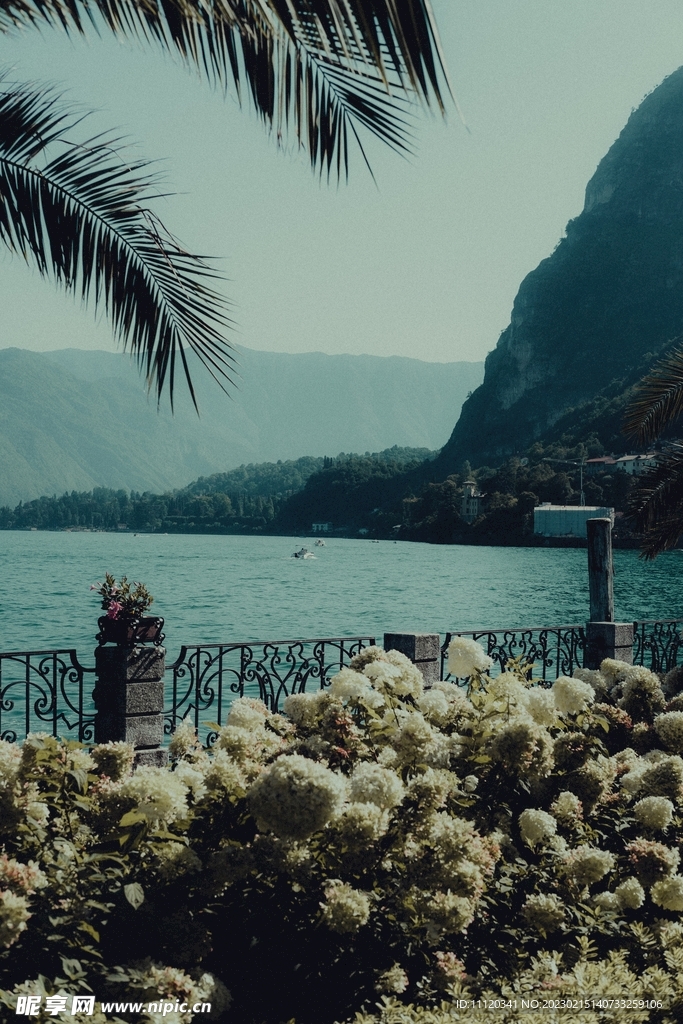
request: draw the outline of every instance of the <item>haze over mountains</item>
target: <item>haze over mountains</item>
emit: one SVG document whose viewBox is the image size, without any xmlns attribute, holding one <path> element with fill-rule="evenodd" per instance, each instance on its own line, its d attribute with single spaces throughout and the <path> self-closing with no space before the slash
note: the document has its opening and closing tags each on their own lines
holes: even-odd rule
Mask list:
<svg viewBox="0 0 683 1024">
<path fill-rule="evenodd" d="M 460 362 L 440 364 L 398 357 L 272 353 L 239 348 L 239 383 L 230 400 L 193 364 L 193 377 L 198 391 L 201 419 L 194 412 L 182 381 L 177 382 L 175 416 L 164 401 L 159 412 L 130 358 L 123 354 L 72 349 L 43 353 L 7 348 L 0 350 L 0 505 L 13 505 L 42 495 L 101 486 L 159 492 L 184 486 L 198 477 L 229 470 L 243 464 L 352 452 L 380 451 L 394 445 L 438 449 L 445 443 L 467 394 L 481 384 L 484 364 Z"/>
</svg>

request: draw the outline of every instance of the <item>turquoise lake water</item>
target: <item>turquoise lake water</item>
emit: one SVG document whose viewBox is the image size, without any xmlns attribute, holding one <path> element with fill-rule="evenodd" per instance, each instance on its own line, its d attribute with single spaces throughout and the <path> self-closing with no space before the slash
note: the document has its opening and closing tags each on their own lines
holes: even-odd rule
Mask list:
<svg viewBox="0 0 683 1024">
<path fill-rule="evenodd" d="M 586 550 L 453 546 L 329 539 L 325 548 L 313 549 L 311 539 L 256 537 L 0 531 L 0 652 L 75 647 L 83 664 L 91 665 L 99 603 L 88 587 L 107 571 L 145 582 L 156 599 L 152 611 L 165 617 L 168 657 L 175 658 L 181 644 L 362 635 L 381 637 L 384 632 L 417 631 L 437 632 L 482 627 L 558 625 L 585 622 L 588 615 L 587 560 Z M 636 551 L 615 551 L 615 600 L 617 620 L 683 617 L 683 551 L 668 553 L 649 565 L 640 561 Z M 304 544 L 316 552 L 316 559 L 296 560 L 290 555 Z"/>
</svg>

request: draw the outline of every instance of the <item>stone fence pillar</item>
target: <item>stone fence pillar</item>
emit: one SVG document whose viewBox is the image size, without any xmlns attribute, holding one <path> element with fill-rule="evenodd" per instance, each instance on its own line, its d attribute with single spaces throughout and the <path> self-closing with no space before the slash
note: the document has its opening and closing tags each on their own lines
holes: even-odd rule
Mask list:
<svg viewBox="0 0 683 1024">
<path fill-rule="evenodd" d="M 603 659 L 609 658 L 632 664 L 634 631 L 633 622 L 623 623 L 589 621 L 586 625 L 586 648 L 584 656 L 584 666 L 591 669 L 598 669 Z"/>
<path fill-rule="evenodd" d="M 94 692 L 96 710 L 95 725 L 95 742 L 126 741 L 136 748 L 135 764 L 164 766 L 168 759 L 167 750 L 160 748 L 163 741 L 163 724 L 165 649 L 160 646 L 147 647 L 99 646 L 95 652 L 97 682 Z"/>
<path fill-rule="evenodd" d="M 584 655 L 584 667 L 597 670 L 605 657 L 632 664 L 633 650 L 633 623 L 618 623 L 614 621 L 612 531 L 612 521 L 606 517 L 587 520 L 590 619 L 586 625 L 586 649 Z"/>
<path fill-rule="evenodd" d="M 421 671 L 427 686 L 441 679 L 441 661 L 440 638 L 439 634 L 417 633 L 384 633 L 384 650 L 396 650 L 407 656 Z"/>
</svg>

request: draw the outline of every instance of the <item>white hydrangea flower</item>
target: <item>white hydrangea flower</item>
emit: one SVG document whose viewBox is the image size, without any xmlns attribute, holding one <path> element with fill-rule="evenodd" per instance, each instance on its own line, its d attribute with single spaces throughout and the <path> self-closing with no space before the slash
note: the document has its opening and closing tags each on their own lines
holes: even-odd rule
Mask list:
<svg viewBox="0 0 683 1024">
<path fill-rule="evenodd" d="M 582 681 L 590 685 L 595 692 L 597 698 L 599 699 L 607 694 L 613 684 L 600 670 L 593 670 L 585 668 L 576 668 L 573 672 L 573 677 Z"/>
<path fill-rule="evenodd" d="M 446 695 L 442 690 L 432 688 L 425 691 L 422 696 L 418 699 L 418 706 L 420 711 L 429 722 L 442 727 L 447 724 L 450 716 L 451 706 Z"/>
<path fill-rule="evenodd" d="M 557 821 L 553 816 L 541 810 L 535 809 L 527 809 L 520 814 L 518 819 L 520 832 L 524 841 L 532 848 L 555 834 L 557 829 Z"/>
<path fill-rule="evenodd" d="M 452 892 L 437 891 L 432 897 L 426 900 L 423 909 L 423 917 L 426 927 L 428 940 L 433 943 L 446 934 L 452 934 L 464 931 L 473 920 L 475 911 L 473 901 Z"/>
<path fill-rule="evenodd" d="M 283 710 L 285 715 L 299 727 L 307 728 L 314 728 L 318 722 L 321 710 L 321 695 L 324 691 L 318 691 L 314 693 L 301 693 L 289 695 L 284 701 Z"/>
<path fill-rule="evenodd" d="M 0 948 L 7 948 L 19 939 L 20 935 L 26 928 L 26 922 L 31 916 L 28 909 L 28 902 L 25 896 L 16 894 L 10 890 L 0 891 Z"/>
<path fill-rule="evenodd" d="M 45 803 L 40 801 L 29 801 L 26 806 L 26 813 L 27 817 L 40 826 L 46 825 L 50 816 L 49 806 Z"/>
<path fill-rule="evenodd" d="M 13 785 L 17 778 L 19 771 L 22 757 L 21 753 L 21 749 L 18 744 L 8 742 L 4 740 L 0 740 L 0 789 L 9 789 Z"/>
<path fill-rule="evenodd" d="M 527 897 L 521 912 L 530 925 L 543 933 L 555 931 L 563 924 L 566 915 L 565 908 L 560 899 L 555 895 L 538 894 Z"/>
<path fill-rule="evenodd" d="M 683 753 L 683 711 L 673 711 L 657 715 L 654 720 L 654 729 L 664 745 L 670 750 L 678 754 Z"/>
<path fill-rule="evenodd" d="M 631 769 L 621 777 L 620 782 L 621 787 L 632 797 L 642 788 L 643 776 L 649 766 L 647 762 L 641 760 L 635 763 Z"/>
<path fill-rule="evenodd" d="M 564 860 L 564 869 L 566 874 L 573 878 L 581 886 L 589 885 L 601 879 L 614 868 L 615 860 L 611 853 L 594 848 L 588 845 L 582 845 L 572 850 Z"/>
<path fill-rule="evenodd" d="M 355 768 L 350 779 L 350 795 L 352 800 L 363 803 L 372 803 L 384 810 L 389 810 L 395 807 L 404 799 L 405 789 L 401 780 L 393 771 L 379 765 L 368 762 L 360 762 Z"/>
<path fill-rule="evenodd" d="M 553 692 L 543 687 L 536 686 L 526 690 L 524 702 L 527 711 L 533 720 L 540 725 L 549 726 L 557 724 L 557 709 Z"/>
<path fill-rule="evenodd" d="M 651 888 L 650 893 L 653 902 L 664 909 L 678 912 L 683 911 L 683 876 L 677 875 L 672 875 L 656 882 Z"/>
<path fill-rule="evenodd" d="M 300 755 L 283 755 L 266 768 L 258 777 L 247 793 L 252 812 L 256 818 L 260 828 L 272 831 L 282 838 L 303 839 L 321 829 L 338 811 L 346 794 L 346 783 L 344 778 L 322 765 Z"/>
<path fill-rule="evenodd" d="M 633 666 L 619 660 L 613 659 L 604 659 L 600 666 L 600 672 L 607 680 L 610 687 L 613 687 L 617 681 L 624 678 L 626 674 Z"/>
<path fill-rule="evenodd" d="M 332 678 L 328 692 L 332 696 L 344 700 L 355 700 L 362 696 L 366 695 L 367 691 L 371 689 L 369 683 L 368 678 L 364 675 L 347 667 L 344 667 Z"/>
<path fill-rule="evenodd" d="M 607 891 L 597 894 L 594 898 L 594 903 L 598 906 L 605 910 L 612 911 L 617 911 L 621 908 L 621 904 L 616 893 Z"/>
<path fill-rule="evenodd" d="M 374 803 L 362 802 L 350 802 L 334 822 L 334 828 L 348 844 L 356 846 L 361 845 L 365 848 L 367 844 L 375 842 L 386 833 L 390 822 L 390 814 Z"/>
<path fill-rule="evenodd" d="M 88 750 L 76 747 L 69 750 L 67 755 L 72 769 L 78 771 L 92 772 L 95 767 L 95 763 Z"/>
<path fill-rule="evenodd" d="M 629 877 L 616 888 L 615 894 L 622 909 L 637 909 L 641 907 L 645 900 L 645 892 L 639 881 L 634 877 Z"/>
<path fill-rule="evenodd" d="M 557 709 L 562 714 L 570 714 L 575 715 L 587 710 L 595 699 L 595 692 L 592 686 L 578 679 L 560 676 L 553 685 L 552 691 Z"/>
<path fill-rule="evenodd" d="M 458 778 L 453 772 L 446 770 L 429 768 L 424 772 L 414 776 L 408 784 L 407 789 L 409 798 L 417 802 L 420 809 L 427 808 L 440 808 L 444 806 L 450 794 L 458 790 Z"/>
<path fill-rule="evenodd" d="M 214 748 L 224 750 L 239 762 L 245 764 L 258 760 L 264 755 L 277 753 L 283 747 L 283 741 L 277 734 L 264 730 L 257 731 L 227 724 L 220 731 Z"/>
<path fill-rule="evenodd" d="M 212 791 L 221 790 L 227 794 L 235 794 L 242 797 L 246 791 L 247 783 L 242 767 L 225 751 L 214 747 L 211 758 L 205 768 L 204 775 L 204 782 L 207 788 Z"/>
<path fill-rule="evenodd" d="M 463 783 L 463 788 L 466 792 L 471 793 L 475 792 L 479 783 L 478 777 L 474 775 L 469 775 L 464 778 Z"/>
<path fill-rule="evenodd" d="M 368 895 L 339 880 L 331 880 L 325 891 L 326 902 L 321 905 L 323 919 L 331 930 L 341 934 L 355 932 L 368 922 L 371 908 L 370 900 Z"/>
<path fill-rule="evenodd" d="M 556 818 L 565 822 L 576 821 L 580 820 L 582 816 L 582 805 L 580 800 L 573 792 L 567 791 L 562 791 L 557 797 L 551 806 L 552 813 Z"/>
<path fill-rule="evenodd" d="M 450 674 L 459 678 L 466 678 L 472 676 L 475 671 L 485 672 L 492 666 L 493 661 L 485 652 L 481 645 L 469 637 L 456 637 L 451 640 L 448 650 L 448 670 Z"/>
<path fill-rule="evenodd" d="M 397 962 L 389 970 L 385 971 L 379 975 L 375 987 L 377 992 L 381 994 L 401 994 L 408 988 L 409 980 L 406 973 Z"/>
<path fill-rule="evenodd" d="M 172 736 L 169 746 L 169 753 L 173 759 L 181 759 L 196 752 L 199 745 L 196 731 L 192 722 L 189 718 L 185 718 L 177 726 Z"/>
<path fill-rule="evenodd" d="M 195 873 L 202 870 L 202 862 L 194 850 L 182 843 L 170 841 L 156 844 L 154 850 L 157 860 L 157 871 L 164 880 L 171 881 L 190 873 Z"/>
<path fill-rule="evenodd" d="M 391 742 L 401 761 L 405 764 L 416 762 L 420 763 L 431 764 L 437 767 L 443 767 L 447 765 L 450 751 L 449 738 L 442 733 L 435 731 L 425 719 L 421 713 L 416 712 L 406 716 L 400 727 L 391 738 Z M 434 764 L 437 752 L 443 752 L 445 763 L 440 764 Z"/>
<path fill-rule="evenodd" d="M 619 706 L 636 713 L 642 710 L 644 703 L 652 712 L 661 711 L 665 704 L 665 698 L 661 688 L 661 682 L 658 676 L 643 666 L 630 666 L 623 675 L 623 685 L 621 691 L 621 698 L 618 702 Z"/>
<path fill-rule="evenodd" d="M 646 827 L 657 830 L 667 828 L 673 818 L 674 805 L 669 799 L 659 796 L 650 796 L 639 800 L 633 808 L 636 818 Z"/>
<path fill-rule="evenodd" d="M 529 690 L 518 676 L 511 672 L 506 671 L 502 673 L 490 682 L 487 687 L 488 693 L 495 697 L 513 701 L 519 704 L 525 705 L 529 694 Z"/>
<path fill-rule="evenodd" d="M 20 894 L 30 894 L 36 890 L 44 888 L 49 884 L 47 877 L 32 859 L 26 864 L 17 861 L 13 858 L 9 858 L 6 854 L 1 854 L 0 859 L 0 884 L 4 888 L 8 888 Z"/>
<path fill-rule="evenodd" d="M 177 764 L 173 773 L 190 791 L 195 802 L 201 800 L 206 793 L 206 787 L 203 773 L 187 761 L 181 760 Z"/>
<path fill-rule="evenodd" d="M 112 789 L 112 794 L 132 801 L 137 809 L 146 817 L 151 825 L 155 826 L 162 822 L 169 824 L 187 815 L 187 788 L 175 772 L 170 772 L 165 768 L 149 766 L 141 766 L 134 773 Z"/>
<path fill-rule="evenodd" d="M 398 668 L 401 672 L 399 693 L 403 696 L 411 696 L 417 700 L 424 691 L 424 678 L 420 670 L 407 656 L 396 650 L 390 650 L 385 652 L 384 656 L 387 661 Z"/>
<path fill-rule="evenodd" d="M 227 717 L 227 725 L 236 727 L 251 732 L 261 732 L 270 713 L 264 702 L 242 697 L 233 701 Z"/>
<path fill-rule="evenodd" d="M 98 773 L 109 778 L 114 782 L 119 781 L 132 773 L 135 756 L 135 750 L 131 744 L 120 741 L 116 742 L 112 741 L 97 745 L 91 750 L 91 756 Z"/>
</svg>

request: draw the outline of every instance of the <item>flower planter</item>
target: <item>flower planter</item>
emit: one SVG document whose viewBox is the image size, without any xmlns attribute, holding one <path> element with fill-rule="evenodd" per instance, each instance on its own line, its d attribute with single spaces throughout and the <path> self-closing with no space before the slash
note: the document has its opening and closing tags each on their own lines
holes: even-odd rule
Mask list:
<svg viewBox="0 0 683 1024">
<path fill-rule="evenodd" d="M 125 647 L 131 647 L 142 644 L 149 643 L 159 646 L 163 642 L 164 636 L 162 632 L 164 624 L 164 619 L 160 617 L 120 618 L 114 619 L 107 616 L 103 616 L 98 619 L 99 632 L 96 637 L 100 646 L 110 643 Z"/>
</svg>

